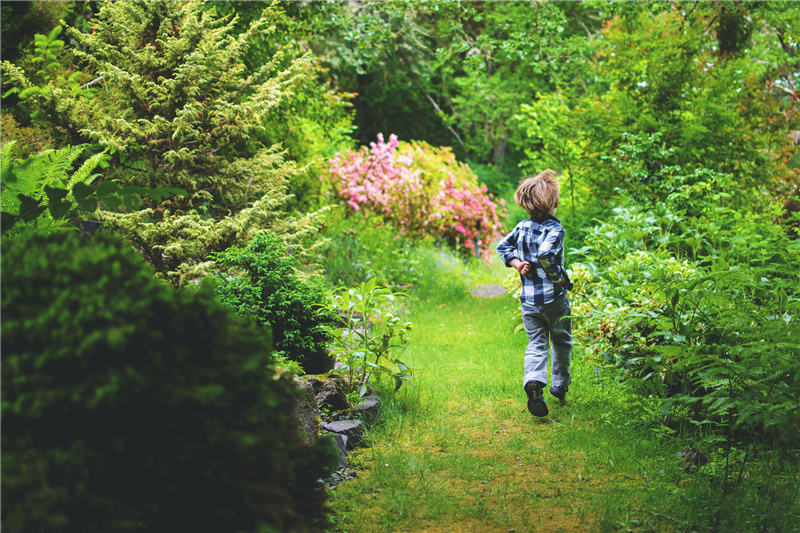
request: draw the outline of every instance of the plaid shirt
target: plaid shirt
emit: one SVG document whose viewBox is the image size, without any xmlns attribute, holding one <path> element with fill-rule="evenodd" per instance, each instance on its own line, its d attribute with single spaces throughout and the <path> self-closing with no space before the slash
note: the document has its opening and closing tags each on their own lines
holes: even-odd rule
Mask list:
<svg viewBox="0 0 800 533">
<path fill-rule="evenodd" d="M 504 264 L 510 267 L 509 262 L 513 259 L 531 262 L 531 267 L 526 276 L 520 276 L 522 285 L 520 300 L 523 303 L 530 300 L 535 305 L 550 303 L 566 291 L 571 289 L 572 285 L 563 266 L 563 248 L 565 232 L 559 219 L 549 214 L 546 218 L 539 220 L 528 219 L 521 222 L 498 244 L 497 251 Z M 556 285 L 563 277 L 567 281 L 562 285 Z"/>
</svg>

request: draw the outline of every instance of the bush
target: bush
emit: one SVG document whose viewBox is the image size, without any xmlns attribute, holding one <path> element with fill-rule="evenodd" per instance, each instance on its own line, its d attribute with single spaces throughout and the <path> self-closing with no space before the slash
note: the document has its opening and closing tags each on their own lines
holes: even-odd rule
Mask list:
<svg viewBox="0 0 800 533">
<path fill-rule="evenodd" d="M 336 458 L 330 442 L 307 446 L 290 418 L 296 391 L 289 377 L 277 377 L 271 364 L 269 336 L 253 322 L 239 319 L 216 301 L 209 289 L 175 291 L 163 285 L 132 251 L 104 237 L 83 245 L 72 233 L 47 238 L 37 235 L 3 240 L 2 269 L 2 501 L 3 531 L 236 531 L 275 530 L 310 531 L 324 516 L 324 488 L 317 482 Z"/>
<path fill-rule="evenodd" d="M 664 411 L 691 425 L 726 433 L 729 441 L 763 438 L 776 446 L 790 446 L 800 435 L 800 375 L 797 369 L 800 298 L 798 291 L 798 247 L 779 226 L 763 220 L 763 215 L 748 215 L 720 206 L 720 195 L 707 204 L 699 199 L 686 203 L 687 195 L 699 183 L 667 196 L 667 202 L 651 210 L 634 204 L 616 209 L 614 217 L 592 231 L 582 252 L 600 281 L 591 294 L 584 295 L 584 311 L 589 313 L 589 335 L 596 336 L 595 352 L 599 363 L 640 393 L 665 397 Z"/>
<path fill-rule="evenodd" d="M 222 302 L 236 310 L 239 316 L 251 315 L 261 324 L 272 330 L 276 350 L 280 351 L 287 358 L 298 363 L 311 373 L 323 372 L 327 369 L 317 370 L 311 366 L 320 358 L 325 358 L 325 348 L 329 339 L 322 326 L 334 324 L 337 319 L 335 314 L 316 305 L 326 303 L 330 296 L 322 283 L 313 279 L 304 279 L 294 270 L 298 263 L 278 237 L 266 234 L 255 237 L 246 248 L 232 248 L 216 256 L 218 265 L 227 270 L 217 274 L 217 292 Z"/>
<path fill-rule="evenodd" d="M 343 208 L 336 208 L 326 219 L 321 232 L 325 239 L 324 245 L 319 247 L 317 260 L 322 266 L 329 283 L 336 287 L 349 287 L 357 285 L 363 280 L 375 278 L 380 285 L 387 285 L 396 289 L 405 290 L 420 283 L 423 279 L 423 268 L 420 263 L 420 250 L 423 241 L 412 239 L 393 226 L 383 224 L 381 218 L 377 215 L 363 211 L 345 214 Z"/>
<path fill-rule="evenodd" d="M 399 148 L 400 142 L 393 134 L 387 144 L 380 134 L 377 142 L 345 155 L 339 154 L 329 162 L 329 172 L 336 193 L 353 211 L 366 210 L 377 214 L 412 237 L 432 237 L 446 243 L 454 249 L 474 256 L 481 241 L 489 243 L 499 237 L 502 227 L 501 218 L 507 216 L 503 209 L 498 209 L 486 187 L 478 185 L 476 176 L 467 166 L 456 161 L 450 149 L 433 147 L 425 143 L 415 142 Z M 490 246 L 484 246 L 480 253 L 487 259 L 494 253 Z"/>
</svg>

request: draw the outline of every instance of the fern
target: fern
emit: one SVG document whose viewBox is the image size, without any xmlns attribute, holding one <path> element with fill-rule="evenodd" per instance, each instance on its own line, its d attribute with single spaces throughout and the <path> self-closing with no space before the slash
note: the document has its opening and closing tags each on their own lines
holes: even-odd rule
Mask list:
<svg viewBox="0 0 800 533">
<path fill-rule="evenodd" d="M 78 182 L 87 188 L 100 176 L 92 172 L 104 161 L 105 152 L 90 157 L 74 172 L 75 163 L 85 150 L 87 145 L 70 146 L 57 150 L 47 150 L 20 161 L 13 157 L 15 141 L 3 144 L 1 153 L 2 159 L 2 191 L 0 195 L 0 205 L 3 215 L 3 234 L 7 233 L 15 225 L 14 232 L 19 233 L 31 228 L 48 231 L 65 226 L 67 222 L 64 217 L 69 209 L 69 205 L 77 201 L 72 191 Z"/>
<path fill-rule="evenodd" d="M 92 173 L 105 157 L 105 153 L 99 153 L 85 161 L 78 170 L 73 172 L 75 162 L 83 153 L 88 145 L 70 146 L 57 150 L 47 150 L 21 161 L 13 159 L 12 152 L 16 141 L 11 141 L 2 145 L 2 167 L 5 175 L 11 178 L 3 182 L 2 197 L 2 206 L 4 211 L 19 206 L 19 193 L 35 199 L 43 198 L 45 187 L 71 188 L 79 182 L 89 185 L 100 175 Z M 14 173 L 8 173 L 13 165 Z"/>
</svg>

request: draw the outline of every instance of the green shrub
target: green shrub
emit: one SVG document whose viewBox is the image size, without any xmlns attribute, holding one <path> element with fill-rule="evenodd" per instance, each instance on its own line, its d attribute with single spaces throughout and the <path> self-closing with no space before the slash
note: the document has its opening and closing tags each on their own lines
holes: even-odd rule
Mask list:
<svg viewBox="0 0 800 533">
<path fill-rule="evenodd" d="M 289 359 L 298 363 L 311 373 L 318 373 L 311 367 L 318 358 L 325 358 L 325 350 L 329 337 L 321 327 L 335 323 L 336 314 L 316 306 L 326 302 L 330 296 L 325 286 L 318 280 L 301 278 L 296 269 L 299 263 L 278 237 L 266 234 L 255 237 L 246 248 L 232 248 L 216 256 L 217 264 L 226 270 L 217 274 L 217 292 L 222 302 L 231 307 L 241 316 L 252 315 L 260 324 L 271 328 L 276 349 Z"/>
<path fill-rule="evenodd" d="M 584 298 L 584 312 L 589 314 L 589 335 L 596 338 L 595 350 L 600 364 L 608 367 L 617 377 L 642 394 L 665 397 L 664 410 L 672 419 L 726 435 L 729 445 L 738 440 L 769 439 L 770 445 L 789 446 L 800 436 L 800 377 L 795 362 L 800 353 L 798 313 L 800 309 L 798 245 L 786 235 L 783 228 L 763 219 L 763 215 L 748 215 L 719 206 L 719 194 L 710 205 L 690 193 L 700 182 L 668 196 L 667 202 L 651 210 L 634 204 L 615 209 L 615 215 L 591 232 L 582 251 L 600 282 Z"/>
<path fill-rule="evenodd" d="M 103 236 L 85 244 L 69 233 L 48 238 L 38 235 L 3 240 L 2 269 L 2 526 L 4 531 L 268 531 L 312 531 L 324 515 L 324 490 L 317 481 L 336 458 L 328 441 L 308 447 L 290 418 L 296 390 L 288 377 L 277 377 L 271 364 L 269 336 L 253 322 L 240 319 L 217 302 L 209 289 L 175 291 L 157 280 L 135 253 Z"/>
</svg>

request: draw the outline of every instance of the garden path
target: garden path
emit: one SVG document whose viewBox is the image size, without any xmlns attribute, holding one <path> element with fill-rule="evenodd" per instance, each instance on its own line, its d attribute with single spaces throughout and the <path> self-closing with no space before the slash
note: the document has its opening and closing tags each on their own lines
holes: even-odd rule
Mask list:
<svg viewBox="0 0 800 533">
<path fill-rule="evenodd" d="M 431 302 L 415 313 L 412 343 L 405 355 L 415 369 L 415 386 L 400 390 L 395 405 L 389 404 L 386 422 L 373 430 L 372 446 L 355 455 L 353 465 L 359 469 L 359 478 L 342 486 L 335 495 L 339 531 L 363 532 L 382 531 L 426 532 L 565 532 L 598 530 L 598 511 L 605 499 L 622 499 L 631 505 L 639 481 L 615 472 L 611 443 L 597 438 L 592 421 L 580 404 L 588 389 L 575 380 L 566 407 L 549 397 L 550 415 L 541 419 L 529 415 L 521 385 L 522 352 L 527 341 L 523 334 L 513 335 L 509 320 L 514 303 L 508 296 L 472 297 L 465 300 L 438 304 Z"/>
</svg>

